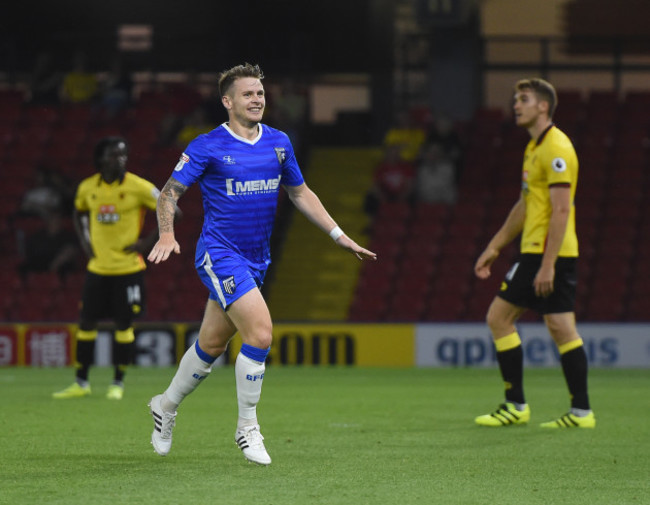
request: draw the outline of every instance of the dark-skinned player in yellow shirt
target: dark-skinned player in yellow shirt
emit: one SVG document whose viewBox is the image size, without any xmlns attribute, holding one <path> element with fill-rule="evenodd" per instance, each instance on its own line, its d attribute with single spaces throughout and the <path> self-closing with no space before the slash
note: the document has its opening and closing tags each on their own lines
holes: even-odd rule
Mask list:
<svg viewBox="0 0 650 505">
<path fill-rule="evenodd" d="M 157 228 L 144 238 L 140 237 L 146 212 L 156 210 L 159 191 L 152 183 L 126 170 L 128 152 L 127 141 L 120 137 L 106 137 L 98 142 L 94 150 L 94 162 L 97 173 L 83 180 L 78 187 L 75 199 L 74 223 L 79 239 L 88 258 L 86 278 L 83 289 L 79 328 L 76 334 L 76 366 L 75 383 L 53 394 L 54 399 L 80 398 L 90 395 L 89 369 L 93 363 L 99 320 L 111 319 L 115 326 L 113 351 L 114 379 L 106 394 L 107 399 L 119 400 L 123 397 L 125 369 L 132 359 L 134 340 L 133 320 L 144 312 L 146 299 L 144 281 L 145 262 L 142 255 L 148 253 L 158 237 Z"/>
</svg>

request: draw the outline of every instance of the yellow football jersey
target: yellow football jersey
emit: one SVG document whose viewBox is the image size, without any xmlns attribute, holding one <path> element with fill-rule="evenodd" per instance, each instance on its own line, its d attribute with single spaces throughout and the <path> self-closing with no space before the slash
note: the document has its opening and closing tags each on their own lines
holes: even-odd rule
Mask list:
<svg viewBox="0 0 650 505">
<path fill-rule="evenodd" d="M 83 180 L 78 187 L 75 199 L 75 207 L 78 212 L 89 212 L 89 224 L 90 240 L 94 254 L 88 263 L 87 270 L 100 275 L 123 275 L 137 272 L 146 269 L 144 260 L 140 254 L 133 252 L 125 252 L 124 248 L 136 242 L 143 226 L 146 209 L 156 210 L 159 191 L 152 183 L 127 171 L 123 180 L 108 184 L 102 180 L 99 173 Z"/>
<path fill-rule="evenodd" d="M 578 175 L 578 159 L 570 140 L 558 127 L 553 126 L 539 139 L 531 139 L 525 150 L 522 174 L 522 191 L 526 212 L 521 241 L 521 253 L 544 253 L 552 207 L 549 188 L 554 185 L 570 185 L 571 194 L 571 208 L 566 231 L 559 254 L 560 257 L 578 257 L 578 243 L 575 224 L 575 197 Z"/>
</svg>

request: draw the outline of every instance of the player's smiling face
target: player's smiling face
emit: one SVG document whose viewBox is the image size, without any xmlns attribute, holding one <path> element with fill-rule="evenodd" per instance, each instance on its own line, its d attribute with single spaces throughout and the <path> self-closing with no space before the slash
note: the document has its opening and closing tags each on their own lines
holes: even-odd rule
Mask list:
<svg viewBox="0 0 650 505">
<path fill-rule="evenodd" d="M 245 126 L 252 126 L 261 121 L 265 106 L 265 95 L 263 86 L 260 80 L 255 78 L 248 77 L 237 79 L 233 84 L 230 92 L 225 98 L 225 104 L 233 120 Z"/>
<path fill-rule="evenodd" d="M 514 101 L 513 107 L 516 123 L 517 125 L 525 128 L 529 128 L 535 125 L 543 111 L 542 102 L 540 102 L 535 94 L 532 90 L 523 90 L 515 92 Z"/>
</svg>

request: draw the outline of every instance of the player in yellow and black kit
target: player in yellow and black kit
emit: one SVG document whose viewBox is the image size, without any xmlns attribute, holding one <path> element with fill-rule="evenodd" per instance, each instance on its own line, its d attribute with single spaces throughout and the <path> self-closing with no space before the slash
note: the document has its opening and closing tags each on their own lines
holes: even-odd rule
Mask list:
<svg viewBox="0 0 650 505">
<path fill-rule="evenodd" d="M 490 276 L 490 267 L 499 255 L 500 250 L 521 234 L 521 257 L 507 274 L 500 291 L 488 310 L 487 319 L 495 344 L 500 371 L 505 384 L 505 401 L 493 412 L 476 418 L 476 424 L 495 427 L 529 423 L 530 409 L 525 400 L 523 388 L 523 351 L 515 323 L 527 309 L 534 309 L 542 315 L 549 331 L 558 348 L 562 367 L 571 398 L 571 411 L 557 419 L 540 425 L 545 428 L 594 428 L 596 421 L 589 403 L 587 384 L 587 356 L 575 324 L 576 264 L 578 256 L 578 242 L 576 234 L 574 200 L 578 176 L 578 161 L 573 145 L 567 136 L 552 123 L 552 116 L 557 103 L 556 92 L 551 84 L 541 79 L 527 79 L 516 83 L 513 106 L 517 125 L 527 129 L 531 137 L 524 154 L 521 196 L 476 263 L 474 273 L 483 280 Z"/>
<path fill-rule="evenodd" d="M 108 137 L 99 141 L 94 150 L 94 162 L 98 172 L 80 183 L 76 193 L 74 222 L 81 244 L 89 259 L 83 292 L 79 327 L 76 337 L 76 381 L 69 387 L 53 394 L 54 398 L 61 399 L 81 397 L 92 394 L 88 378 L 89 368 L 93 362 L 98 322 L 106 318 L 112 319 L 116 327 L 113 360 L 115 367 L 114 380 L 107 392 L 108 399 L 121 399 L 124 391 L 123 379 L 126 366 L 131 362 L 135 337 L 132 323 L 134 318 L 141 314 L 145 306 L 144 274 L 145 264 L 142 254 L 147 254 L 157 239 L 157 229 L 144 239 L 140 237 L 146 211 L 156 209 L 159 190 L 151 183 L 132 173 L 125 171 L 128 154 L 126 141 L 120 137 Z"/>
</svg>

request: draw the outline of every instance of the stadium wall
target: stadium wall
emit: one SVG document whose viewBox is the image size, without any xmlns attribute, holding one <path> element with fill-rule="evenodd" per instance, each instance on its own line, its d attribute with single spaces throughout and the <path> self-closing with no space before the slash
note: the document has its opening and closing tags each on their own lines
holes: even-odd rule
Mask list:
<svg viewBox="0 0 650 505">
<path fill-rule="evenodd" d="M 483 323 L 438 324 L 275 324 L 274 339 L 269 358 L 269 364 L 292 365 L 328 365 L 396 367 L 496 367 L 496 359 L 489 332 Z M 73 363 L 75 324 L 5 324 L 0 327 L 0 366 L 24 366 L 45 367 L 68 366 Z M 578 327 L 585 344 L 590 366 L 608 368 L 650 368 L 650 324 L 586 323 Z M 198 324 L 152 324 L 137 325 L 135 363 L 139 366 L 171 366 L 177 363 L 186 349 L 198 337 Z M 543 323 L 524 323 L 519 326 L 527 366 L 540 367 L 556 366 L 560 359 Z M 101 329 L 97 340 L 95 361 L 98 366 L 111 365 L 112 335 L 108 329 Z M 227 353 L 216 362 L 217 366 L 232 364 L 241 344 L 235 337 Z"/>
</svg>

